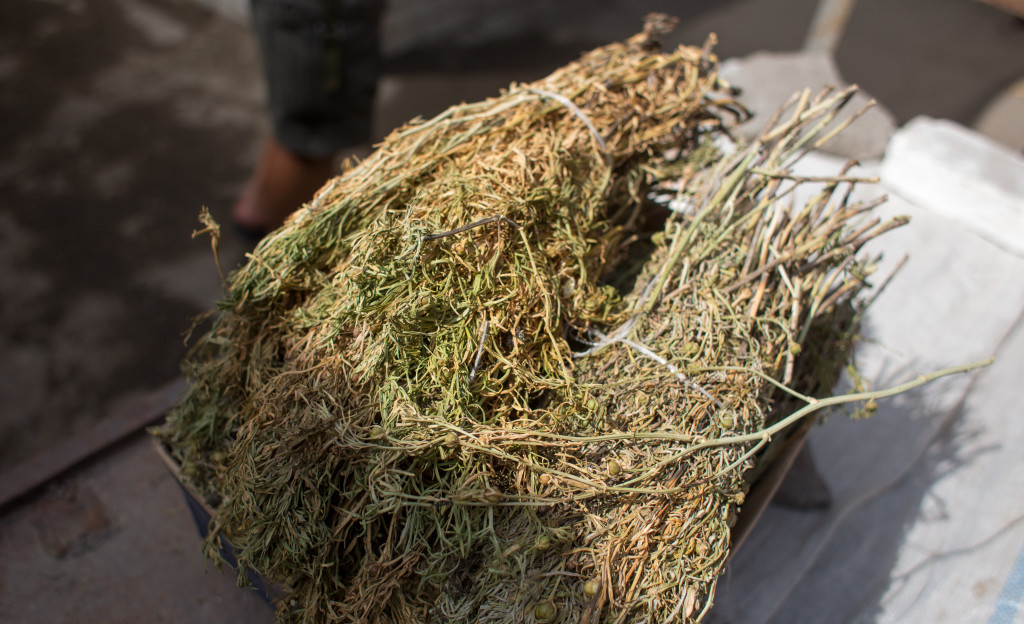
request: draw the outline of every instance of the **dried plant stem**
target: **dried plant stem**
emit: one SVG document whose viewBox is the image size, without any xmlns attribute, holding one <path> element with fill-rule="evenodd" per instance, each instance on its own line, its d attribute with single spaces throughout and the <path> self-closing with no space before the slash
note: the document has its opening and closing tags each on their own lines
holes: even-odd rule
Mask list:
<svg viewBox="0 0 1024 624">
<path fill-rule="evenodd" d="M 802 419 L 818 411 L 832 406 L 876 400 L 901 394 L 930 382 L 946 376 L 968 372 L 994 364 L 994 357 L 984 360 L 962 365 L 945 368 L 919 376 L 907 382 L 886 389 L 846 394 L 820 399 L 811 399 L 809 404 L 771 426 L 762 430 L 745 435 L 709 440 L 693 446 L 687 450 L 694 451 L 711 446 L 717 446 L 727 444 L 740 444 L 770 439 L 774 435 L 786 429 Z"/>
<path fill-rule="evenodd" d="M 887 390 L 826 398 L 849 359 L 871 260 L 857 256 L 861 245 L 904 221 L 871 219 L 872 202 L 851 203 L 849 165 L 833 177 L 794 176 L 792 162 L 832 135 L 853 90 L 798 93 L 755 141 L 724 150 L 731 123 L 746 112 L 721 82 L 709 47 L 658 51 L 654 39 L 668 21 L 651 20 L 642 35 L 592 51 L 537 83 L 513 86 L 496 98 L 454 107 L 427 121 L 416 120 L 390 134 L 372 155 L 325 186 L 309 205 L 259 244 L 246 265 L 232 275 L 220 315 L 184 363 L 192 388 L 160 433 L 191 483 L 215 503 L 213 529 L 204 546 L 216 558 L 223 537 L 235 546 L 240 566 L 258 570 L 288 590 L 278 605 L 278 621 L 289 624 L 437 622 L 511 624 L 554 610 L 560 622 L 697 622 L 708 610 L 729 550 L 730 528 L 754 472 L 787 427 L 831 405 L 878 399 L 984 363 L 943 370 Z M 676 202 L 668 219 L 645 198 L 648 192 Z M 820 183 L 811 199 L 795 206 L 795 187 Z"/>
</svg>

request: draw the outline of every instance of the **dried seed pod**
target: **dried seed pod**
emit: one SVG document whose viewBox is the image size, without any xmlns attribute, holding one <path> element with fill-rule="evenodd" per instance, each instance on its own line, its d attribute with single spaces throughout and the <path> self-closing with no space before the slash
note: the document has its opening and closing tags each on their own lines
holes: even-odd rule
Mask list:
<svg viewBox="0 0 1024 624">
<path fill-rule="evenodd" d="M 536 606 L 533 613 L 535 621 L 541 624 L 546 624 L 552 622 L 555 618 L 557 614 L 557 609 L 552 601 L 548 600 L 540 603 Z"/>
<path fill-rule="evenodd" d="M 607 471 L 610 476 L 614 477 L 621 473 L 622 469 L 618 461 L 614 460 L 610 460 L 607 464 Z"/>
<path fill-rule="evenodd" d="M 727 526 L 731 529 L 736 523 L 737 519 L 737 514 L 734 507 L 730 505 L 726 507 L 725 518 L 725 522 Z"/>
</svg>

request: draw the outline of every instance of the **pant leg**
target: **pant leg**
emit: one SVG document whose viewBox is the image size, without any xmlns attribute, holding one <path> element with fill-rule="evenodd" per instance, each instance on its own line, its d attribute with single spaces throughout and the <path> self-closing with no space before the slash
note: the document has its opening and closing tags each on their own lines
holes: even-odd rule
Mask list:
<svg viewBox="0 0 1024 624">
<path fill-rule="evenodd" d="M 309 157 L 329 156 L 348 146 L 366 142 L 370 138 L 373 102 L 380 65 L 379 36 L 384 0 L 252 0 L 254 23 L 262 58 L 267 90 L 267 100 L 275 136 L 280 143 L 298 155 Z"/>
</svg>

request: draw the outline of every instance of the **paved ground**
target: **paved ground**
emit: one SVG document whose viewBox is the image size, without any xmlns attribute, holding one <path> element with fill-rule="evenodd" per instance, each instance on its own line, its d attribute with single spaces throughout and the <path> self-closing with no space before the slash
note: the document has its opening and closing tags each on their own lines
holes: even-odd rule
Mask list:
<svg viewBox="0 0 1024 624">
<path fill-rule="evenodd" d="M 23 0 L 0 5 L 0 472 L 94 425 L 113 409 L 175 377 L 189 319 L 212 305 L 220 287 L 206 242 L 190 240 L 198 209 L 205 204 L 223 222 L 266 133 L 256 51 L 245 24 L 228 16 L 242 5 L 228 0 L 76 0 Z M 241 621 L 252 601 L 223 603 L 223 613 L 182 606 L 182 596 L 220 596 L 217 584 L 181 585 L 163 582 L 169 577 L 190 579 L 195 543 L 176 492 L 143 438 L 133 440 L 70 476 L 56 489 L 2 512 L 0 529 L 0 621 L 69 621 L 81 612 L 85 621 L 137 621 L 156 608 L 166 621 Z M 815 0 L 775 0 L 677 3 L 651 0 L 573 0 L 565 2 L 494 0 L 472 4 L 449 0 L 394 1 L 385 29 L 388 73 L 381 82 L 376 135 L 415 114 L 431 114 L 456 101 L 486 96 L 510 81 L 534 79 L 585 49 L 633 33 L 648 9 L 668 10 L 684 18 L 676 40 L 699 43 L 710 30 L 718 32 L 722 57 L 800 48 Z M 971 0 L 861 0 L 836 57 L 842 74 L 874 94 L 901 122 L 922 113 L 970 124 L 992 97 L 1024 73 L 1024 27 L 1021 22 Z M 226 263 L 238 262 L 247 246 L 227 228 Z M 129 606 L 124 613 L 103 617 L 101 595 Z M 36 599 L 57 592 L 66 599 L 35 606 Z M 9 562 L 29 560 L 30 575 Z"/>
<path fill-rule="evenodd" d="M 207 245 L 190 241 L 199 207 L 206 204 L 222 217 L 244 178 L 262 135 L 259 83 L 255 80 L 256 56 L 243 28 L 188 4 L 121 3 L 116 1 L 38 2 L 33 0 L 0 6 L 0 55 L 4 86 L 0 93 L 0 198 L 0 406 L 0 467 L 8 467 L 59 437 L 88 426 L 125 395 L 153 388 L 175 375 L 188 320 L 216 298 L 217 284 Z"/>
<path fill-rule="evenodd" d="M 237 588 L 233 574 L 220 572 L 200 556 L 200 540 L 180 490 L 145 436 L 139 436 L 117 447 L 101 459 L 77 470 L 73 477 L 54 484 L 28 504 L 18 506 L 0 518 L 0 622 L 7 624 L 66 624 L 105 623 L 110 624 L 239 623 L 256 624 L 273 622 L 273 611 L 253 590 Z"/>
</svg>

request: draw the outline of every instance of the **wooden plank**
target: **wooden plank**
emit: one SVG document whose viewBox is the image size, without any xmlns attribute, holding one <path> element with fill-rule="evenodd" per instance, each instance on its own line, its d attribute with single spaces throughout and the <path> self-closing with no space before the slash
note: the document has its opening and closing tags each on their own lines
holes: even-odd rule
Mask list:
<svg viewBox="0 0 1024 624">
<path fill-rule="evenodd" d="M 180 399 L 186 387 L 185 379 L 179 378 L 136 400 L 125 403 L 84 432 L 69 437 L 25 460 L 0 474 L 0 510 L 25 496 L 51 480 L 128 436 L 159 421 Z"/>
</svg>

